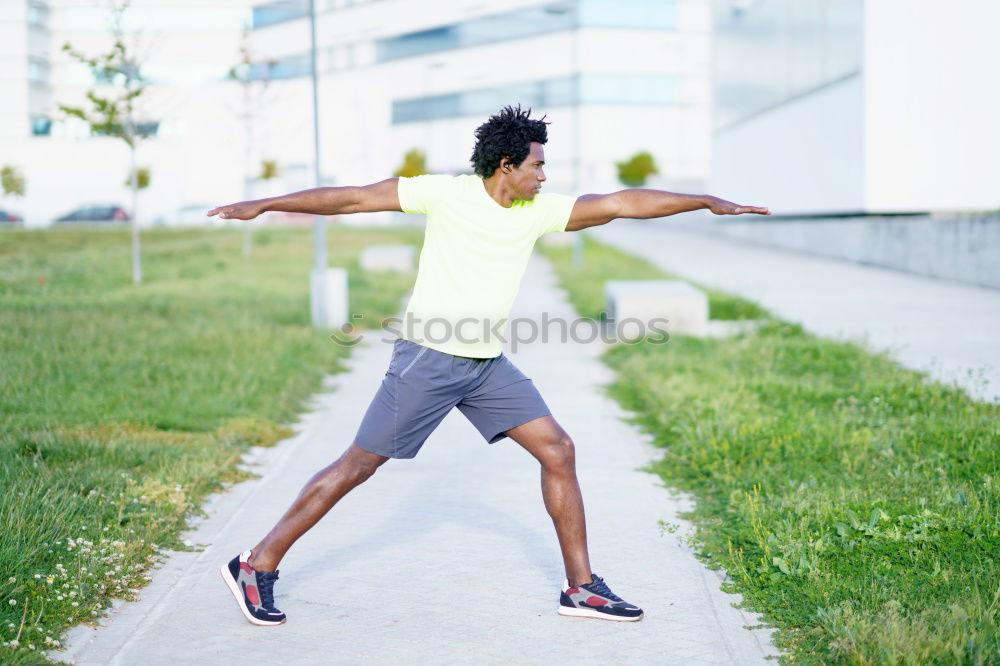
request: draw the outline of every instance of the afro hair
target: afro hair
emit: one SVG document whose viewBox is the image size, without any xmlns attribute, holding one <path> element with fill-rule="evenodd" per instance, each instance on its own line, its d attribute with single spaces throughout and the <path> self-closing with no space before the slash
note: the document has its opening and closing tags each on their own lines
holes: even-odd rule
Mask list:
<svg viewBox="0 0 1000 666">
<path fill-rule="evenodd" d="M 475 130 L 476 143 L 472 154 L 471 161 L 476 174 L 483 178 L 491 177 L 504 158 L 508 158 L 511 163 L 516 169 L 530 153 L 530 143 L 535 142 L 542 144 L 547 142 L 547 123 L 544 116 L 540 119 L 530 119 L 531 108 L 525 111 L 518 107 L 506 106 L 497 114 L 492 116 Z"/>
</svg>

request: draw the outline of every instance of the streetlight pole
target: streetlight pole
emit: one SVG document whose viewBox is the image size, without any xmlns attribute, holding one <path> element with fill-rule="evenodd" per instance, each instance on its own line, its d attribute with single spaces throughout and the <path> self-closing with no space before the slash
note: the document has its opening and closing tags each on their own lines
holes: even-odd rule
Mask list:
<svg viewBox="0 0 1000 666">
<path fill-rule="evenodd" d="M 312 291 L 312 324 L 316 327 L 329 327 L 329 314 L 327 310 L 327 287 L 326 272 L 328 260 L 326 238 L 326 222 L 324 217 L 317 214 L 314 218 L 314 262 L 313 277 L 311 281 Z M 310 60 L 313 118 L 314 187 L 322 187 L 320 141 L 320 131 L 318 87 L 316 21 L 315 0 L 309 0 L 310 50 Z"/>
<path fill-rule="evenodd" d="M 582 92 L 582 75 L 580 71 L 579 44 L 580 10 L 579 3 L 574 3 L 572 7 L 570 32 L 571 46 L 570 50 L 571 60 L 571 75 L 573 83 L 574 109 L 573 138 L 574 152 L 573 173 L 574 195 L 579 196 L 582 185 L 582 177 L 581 118 Z M 582 233 L 574 234 L 572 250 L 572 264 L 576 267 L 582 266 L 584 259 L 584 237 Z"/>
</svg>

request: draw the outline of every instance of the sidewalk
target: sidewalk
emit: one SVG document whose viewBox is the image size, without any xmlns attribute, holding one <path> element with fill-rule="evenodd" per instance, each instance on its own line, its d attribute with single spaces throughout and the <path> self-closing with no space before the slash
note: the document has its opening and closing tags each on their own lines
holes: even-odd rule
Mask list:
<svg viewBox="0 0 1000 666">
<path fill-rule="evenodd" d="M 932 377 L 947 382 L 955 381 L 974 397 L 983 400 L 1000 400 L 1000 290 L 966 285 L 846 262 L 750 245 L 683 229 L 662 220 L 644 222 L 620 221 L 590 231 L 595 239 L 644 258 L 667 271 L 753 300 L 787 320 L 800 323 L 808 330 L 823 336 L 855 340 L 866 339 L 874 349 L 889 350 L 892 357 L 908 367 L 929 372 Z"/>
<path fill-rule="evenodd" d="M 601 346 L 536 342 L 508 355 L 536 384 L 556 417 L 577 443 L 579 473 L 586 503 L 592 564 L 618 594 L 644 608 L 647 618 L 634 624 L 561 617 L 556 612 L 563 571 L 554 530 L 542 504 L 537 463 L 510 439 L 489 447 L 456 409 L 448 416 L 414 461 L 390 461 L 369 481 L 347 497 L 290 551 L 282 566 L 276 601 L 290 619 L 281 627 L 252 627 L 240 614 L 218 574 L 218 566 L 268 531 L 309 476 L 340 454 L 349 443 L 387 368 L 391 346 L 377 341 L 382 333 L 370 333 L 367 342 L 355 348 L 347 372 L 333 377 L 334 391 L 319 396 L 291 439 L 261 454 L 260 480 L 243 483 L 213 499 L 190 540 L 206 545 L 200 553 L 175 553 L 141 593 L 141 601 L 120 606 L 100 629 L 76 628 L 68 638 L 69 648 L 58 657 L 80 664 L 229 664 L 241 661 L 273 664 L 390 663 L 477 664 L 761 664 L 775 652 L 766 630 L 745 630 L 760 620 L 731 606 L 738 597 L 720 592 L 720 576 L 701 565 L 675 535 L 661 532 L 657 521 L 683 523 L 677 516 L 688 504 L 660 486 L 659 478 L 636 469 L 657 455 L 644 436 L 620 419 L 625 414 L 597 388 L 613 375 L 598 359 Z M 547 264 L 533 257 L 512 317 L 539 315 L 574 317 Z"/>
</svg>

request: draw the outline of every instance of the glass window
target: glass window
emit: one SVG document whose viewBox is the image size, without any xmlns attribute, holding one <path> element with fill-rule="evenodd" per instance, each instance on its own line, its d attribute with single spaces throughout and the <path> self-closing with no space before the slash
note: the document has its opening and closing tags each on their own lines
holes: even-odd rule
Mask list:
<svg viewBox="0 0 1000 666">
<path fill-rule="evenodd" d="M 301 54 L 260 63 L 252 63 L 250 69 L 250 79 L 255 80 L 272 80 L 294 78 L 302 76 L 308 76 L 311 72 L 311 64 L 309 54 Z"/>
<path fill-rule="evenodd" d="M 51 132 L 52 122 L 48 117 L 42 116 L 35 116 L 31 118 L 31 131 L 34 136 L 49 136 Z"/>
<path fill-rule="evenodd" d="M 444 95 L 431 96 L 393 101 L 392 122 L 397 124 L 463 116 L 483 116 L 492 114 L 509 103 L 540 110 L 573 105 L 577 103 L 624 105 L 670 105 L 678 103 L 678 83 L 676 77 L 629 74 L 586 74 L 578 77 L 564 77 L 499 86 Z"/>
<path fill-rule="evenodd" d="M 145 122 L 139 122 L 135 123 L 135 132 L 138 136 L 147 137 L 158 136 L 160 124 L 158 121 L 147 121 Z"/>
<path fill-rule="evenodd" d="M 28 63 L 28 80 L 33 83 L 46 84 L 49 80 L 49 65 L 47 61 L 37 58 L 29 58 Z"/>
<path fill-rule="evenodd" d="M 377 58 L 379 62 L 451 49 L 481 45 L 571 29 L 579 25 L 590 27 L 657 29 L 674 29 L 676 25 L 677 0 L 563 0 L 489 16 L 481 17 L 462 22 L 378 40 L 376 44 Z"/>
<path fill-rule="evenodd" d="M 255 29 L 303 17 L 309 15 L 309 0 L 280 0 L 263 5 L 252 7 L 252 27 Z"/>
<path fill-rule="evenodd" d="M 574 22 L 574 2 L 562 2 L 527 8 L 505 13 L 472 19 L 463 22 L 377 40 L 376 45 L 376 58 L 378 62 L 464 47 L 481 45 L 495 42 L 528 37 L 571 28 Z"/>
<path fill-rule="evenodd" d="M 671 30 L 676 28 L 677 0 L 579 0 L 580 25 L 591 27 L 654 29 L 666 29 Z"/>
<path fill-rule="evenodd" d="M 717 125 L 725 126 L 794 97 L 859 71 L 862 63 L 863 0 L 758 0 L 753 3 L 729 1 L 721 4 L 715 15 L 714 83 Z"/>
<path fill-rule="evenodd" d="M 43 28 L 47 28 L 49 21 L 49 9 L 46 4 L 39 2 L 29 2 L 27 9 L 27 23 L 32 26 Z"/>
</svg>

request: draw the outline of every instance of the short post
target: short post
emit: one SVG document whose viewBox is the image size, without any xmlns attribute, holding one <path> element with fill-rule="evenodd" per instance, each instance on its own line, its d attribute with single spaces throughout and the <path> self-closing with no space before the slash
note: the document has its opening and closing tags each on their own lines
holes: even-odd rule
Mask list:
<svg viewBox="0 0 1000 666">
<path fill-rule="evenodd" d="M 310 293 L 311 321 L 318 328 L 330 330 L 342 326 L 348 322 L 348 279 L 347 270 L 343 268 L 328 268 L 324 270 L 313 270 L 310 277 L 311 285 Z"/>
</svg>

